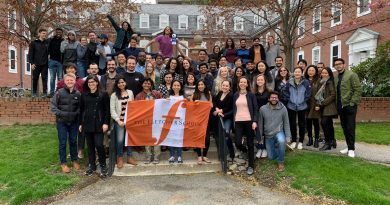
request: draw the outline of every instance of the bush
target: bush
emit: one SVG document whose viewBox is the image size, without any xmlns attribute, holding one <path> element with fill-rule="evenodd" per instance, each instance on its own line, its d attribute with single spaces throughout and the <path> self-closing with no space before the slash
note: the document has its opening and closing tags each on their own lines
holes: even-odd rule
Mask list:
<svg viewBox="0 0 390 205">
<path fill-rule="evenodd" d="M 362 95 L 365 97 L 390 97 L 390 40 L 378 46 L 376 56 L 375 58 L 370 58 L 356 66 L 354 66 L 350 69 L 357 73 L 362 82 Z"/>
</svg>

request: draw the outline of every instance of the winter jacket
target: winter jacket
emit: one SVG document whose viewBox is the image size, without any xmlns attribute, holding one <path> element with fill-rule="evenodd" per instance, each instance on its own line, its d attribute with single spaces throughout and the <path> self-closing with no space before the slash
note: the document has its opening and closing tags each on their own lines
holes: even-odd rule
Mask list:
<svg viewBox="0 0 390 205">
<path fill-rule="evenodd" d="M 319 110 L 315 110 L 316 104 L 315 96 L 319 88 L 319 80 L 314 82 L 311 85 L 311 95 L 308 102 L 308 113 L 307 118 L 310 119 L 319 119 L 321 114 Z"/>
<path fill-rule="evenodd" d="M 48 41 L 46 40 L 42 41 L 39 39 L 37 39 L 32 42 L 31 42 L 29 46 L 28 61 L 30 64 L 34 64 L 37 66 L 41 66 L 48 65 Z"/>
<path fill-rule="evenodd" d="M 222 95 L 222 91 L 221 91 L 213 98 L 214 106 L 212 110 L 213 112 L 218 108 L 223 110 L 223 115 L 224 115 L 223 119 L 233 119 L 233 95 L 231 92 L 227 94 L 223 100 L 220 99 Z"/>
<path fill-rule="evenodd" d="M 318 105 L 320 106 L 321 116 L 332 116 L 337 117 L 338 111 L 337 113 L 336 98 L 336 90 L 333 81 L 329 80 L 326 83 L 324 95 L 324 100 L 319 104 Z M 321 86 L 321 84 L 319 84 L 318 87 L 319 89 Z"/>
<path fill-rule="evenodd" d="M 311 89 L 308 80 L 301 78 L 300 82 L 297 86 L 295 83 L 294 78 L 290 78 L 288 83 L 287 84 L 283 94 L 284 95 L 284 99 L 288 99 L 287 108 L 295 111 L 299 111 L 306 110 L 308 107 L 307 102 L 309 99 L 311 95 Z"/>
<path fill-rule="evenodd" d="M 279 103 L 274 107 L 273 107 L 268 103 L 260 108 L 259 111 L 258 126 L 259 130 L 259 134 L 262 138 L 264 135 L 266 138 L 270 138 L 274 137 L 277 133 L 282 132 L 284 133 L 286 137 L 286 141 L 290 141 L 291 137 L 290 127 L 289 122 L 288 113 L 286 108 L 281 102 L 277 102 Z"/>
<path fill-rule="evenodd" d="M 105 50 L 104 45 L 100 44 L 97 45 L 96 55 L 99 55 L 99 63 L 98 65 L 99 69 L 103 69 L 106 68 L 107 62 L 107 57 L 112 56 L 113 56 L 115 52 L 114 53 L 113 43 L 111 42 L 107 42 L 108 45 L 111 51 L 111 53 L 105 53 L 105 57 L 104 55 L 99 53 L 98 51 L 101 50 L 105 52 Z"/>
<path fill-rule="evenodd" d="M 75 89 L 73 89 L 71 93 L 69 89 L 70 88 L 65 87 L 60 89 L 56 92 L 51 100 L 51 109 L 54 114 L 55 114 L 56 118 L 56 122 L 73 123 L 78 121 L 80 112 L 81 94 L 80 92 Z"/>
<path fill-rule="evenodd" d="M 54 37 L 49 39 L 48 52 L 50 56 L 50 59 L 53 60 L 60 62 L 62 61 L 62 54 L 60 49 L 62 41 L 65 39 L 61 38 L 58 38 Z"/>
<path fill-rule="evenodd" d="M 141 82 L 142 82 L 144 78 L 143 74 L 142 74 L 138 72 L 131 73 L 127 72 L 122 74 L 121 75 L 125 78 L 126 84 L 128 89 L 132 90 L 132 91 L 134 95 L 135 96 L 142 91 L 142 86 Z"/>
<path fill-rule="evenodd" d="M 96 55 L 97 43 L 93 42 L 91 42 L 87 44 L 87 50 L 85 56 L 85 57 L 87 61 L 87 65 L 90 65 L 92 63 L 98 64 L 99 62 L 99 57 L 100 56 Z"/>
<path fill-rule="evenodd" d="M 63 55 L 63 64 L 65 65 L 68 63 L 72 63 L 76 64 L 77 60 L 77 48 L 80 43 L 78 42 L 80 41 L 75 41 L 64 40 L 61 44 L 61 52 Z"/>
<path fill-rule="evenodd" d="M 253 62 L 255 58 L 255 55 L 254 46 L 252 46 L 249 50 L 249 60 L 250 58 Z M 261 59 L 262 60 L 266 60 L 266 52 L 263 46 L 263 45 L 260 44 L 259 47 L 260 45 Z"/>
<path fill-rule="evenodd" d="M 76 49 L 77 53 L 77 61 L 78 63 L 87 64 L 87 60 L 86 56 L 87 46 L 83 46 L 80 44 L 79 44 Z"/>
<path fill-rule="evenodd" d="M 103 132 L 102 128 L 103 124 L 110 125 L 110 104 L 109 106 L 110 100 L 108 94 L 105 92 L 98 91 L 94 93 L 84 93 L 81 95 L 80 118 L 80 123 L 82 126 L 82 131 L 90 133 L 101 133 Z"/>
<path fill-rule="evenodd" d="M 115 121 L 117 121 L 121 118 L 120 117 L 122 110 L 122 104 L 120 100 L 118 98 L 115 92 L 111 94 L 110 101 L 110 108 L 111 118 Z M 134 96 L 132 91 L 131 90 L 127 90 L 128 96 L 129 96 L 128 101 L 132 101 L 134 100 Z"/>
<path fill-rule="evenodd" d="M 349 70 L 345 70 L 343 76 L 340 88 L 341 92 L 341 99 L 342 107 L 358 105 L 360 101 L 362 91 L 361 84 L 361 83 L 357 74 Z M 337 88 L 339 77 L 337 77 L 339 76 L 335 77 L 335 87 Z M 336 97 L 337 99 L 337 94 Z"/>
<path fill-rule="evenodd" d="M 128 42 L 131 38 L 134 33 L 132 32 L 127 32 L 122 28 L 118 25 L 112 17 L 111 15 L 107 15 L 107 17 L 111 23 L 117 33 L 115 42 L 113 46 L 117 52 L 123 49 L 122 45 L 128 45 Z M 127 22 L 129 26 L 130 26 L 130 23 Z M 124 43 L 123 41 L 127 41 L 126 40 L 128 41 Z"/>
</svg>

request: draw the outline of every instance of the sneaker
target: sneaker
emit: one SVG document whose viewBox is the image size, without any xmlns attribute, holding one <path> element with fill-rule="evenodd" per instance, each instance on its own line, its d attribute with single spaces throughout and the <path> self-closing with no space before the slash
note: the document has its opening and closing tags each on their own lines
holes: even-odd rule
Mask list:
<svg viewBox="0 0 390 205">
<path fill-rule="evenodd" d="M 279 172 L 283 172 L 285 168 L 284 163 L 278 163 L 277 168 L 277 169 Z"/>
<path fill-rule="evenodd" d="M 175 162 L 175 157 L 173 156 L 171 156 L 168 160 L 169 163 L 172 164 Z"/>
<path fill-rule="evenodd" d="M 252 167 L 248 167 L 247 172 L 248 175 L 252 175 L 254 173 L 254 169 Z"/>
<path fill-rule="evenodd" d="M 302 144 L 303 143 L 299 142 L 297 148 L 298 150 L 302 150 L 303 148 Z"/>
<path fill-rule="evenodd" d="M 265 149 L 262 151 L 261 158 L 267 158 L 268 154 L 267 156 L 267 151 Z"/>
<path fill-rule="evenodd" d="M 355 154 L 354 150 L 348 150 L 348 156 L 352 158 L 356 157 L 355 156 Z"/>
<path fill-rule="evenodd" d="M 144 164 L 150 164 L 153 160 L 153 156 L 146 156 L 146 160 L 145 158 Z"/>
<path fill-rule="evenodd" d="M 292 142 L 290 145 L 291 149 L 295 149 L 296 147 L 296 142 Z"/>
<path fill-rule="evenodd" d="M 86 176 L 92 176 L 93 174 L 96 170 L 96 169 L 89 168 L 85 173 Z"/>
<path fill-rule="evenodd" d="M 101 170 L 100 177 L 106 177 L 108 172 L 107 166 L 105 165 L 101 165 Z"/>
<path fill-rule="evenodd" d="M 159 159 L 155 157 L 153 161 L 151 162 L 154 164 L 159 164 Z"/>
<path fill-rule="evenodd" d="M 349 150 L 347 149 L 349 148 L 344 148 L 346 149 L 340 150 L 341 155 L 342 154 L 347 154 Z"/>
<path fill-rule="evenodd" d="M 63 173 L 68 174 L 66 173 L 70 173 L 70 168 L 66 165 L 68 164 L 61 164 L 61 168 Z"/>
<path fill-rule="evenodd" d="M 256 158 L 260 158 L 262 153 L 262 151 L 263 150 L 259 149 L 256 154 Z"/>
<path fill-rule="evenodd" d="M 182 157 L 180 155 L 177 160 L 178 163 L 182 164 L 183 162 Z"/>
</svg>

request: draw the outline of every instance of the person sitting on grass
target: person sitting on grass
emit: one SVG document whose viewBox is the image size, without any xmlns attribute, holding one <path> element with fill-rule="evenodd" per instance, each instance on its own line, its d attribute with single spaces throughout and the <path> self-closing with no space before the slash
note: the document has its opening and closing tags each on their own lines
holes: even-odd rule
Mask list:
<svg viewBox="0 0 390 205">
<path fill-rule="evenodd" d="M 278 163 L 277 171 L 284 171 L 284 159 L 285 153 L 286 141 L 290 141 L 291 137 L 290 127 L 287 109 L 279 100 L 279 93 L 271 90 L 269 97 L 269 103 L 268 103 L 260 108 L 259 118 L 258 123 L 260 136 L 265 138 L 266 147 L 269 160 L 277 159 Z"/>
<path fill-rule="evenodd" d="M 56 118 L 56 123 L 58 135 L 59 143 L 59 155 L 61 164 L 61 168 L 63 173 L 69 173 L 71 169 L 67 166 L 66 147 L 67 141 L 69 138 L 69 143 L 70 155 L 74 170 L 80 170 L 80 164 L 78 163 L 77 146 L 77 132 L 79 123 L 78 118 L 80 113 L 81 93 L 75 89 L 76 77 L 73 73 L 69 73 L 64 75 L 65 86 L 56 92 L 51 100 L 51 111 L 55 114 Z"/>
</svg>

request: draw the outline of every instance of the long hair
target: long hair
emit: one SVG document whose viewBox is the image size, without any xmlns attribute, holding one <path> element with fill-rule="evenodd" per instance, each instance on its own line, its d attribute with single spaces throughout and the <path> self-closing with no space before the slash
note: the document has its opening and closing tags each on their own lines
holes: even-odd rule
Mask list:
<svg viewBox="0 0 390 205">
<path fill-rule="evenodd" d="M 154 88 L 154 82 L 151 78 L 147 77 L 145 77 L 141 83 L 141 85 L 145 82 L 149 82 L 151 85 L 150 91 L 152 91 Z"/>
<path fill-rule="evenodd" d="M 228 49 L 234 49 L 235 47 L 234 40 L 232 38 L 228 38 L 225 43 L 225 48 Z M 228 40 L 231 40 L 232 44 L 231 47 L 228 47 Z"/>
<path fill-rule="evenodd" d="M 88 75 L 83 85 L 83 89 L 86 93 L 90 93 L 91 91 L 88 85 L 88 81 L 92 79 L 96 82 L 97 82 L 98 86 L 97 84 L 97 91 L 96 91 L 97 93 L 100 92 L 100 82 L 97 76 L 95 75 Z"/>
<path fill-rule="evenodd" d="M 145 70 L 144 77 L 146 78 L 150 78 L 154 81 L 152 82 L 155 82 L 156 76 L 154 68 L 152 63 L 150 62 L 146 62 L 145 66 Z M 148 64 L 152 64 L 152 67 L 153 69 L 151 74 L 148 73 L 146 67 L 147 69 Z"/>
<path fill-rule="evenodd" d="M 252 91 L 251 90 L 251 84 L 250 86 L 251 83 L 248 78 L 247 78 L 244 76 L 243 76 L 238 79 L 237 88 L 237 92 L 241 91 L 240 90 L 239 84 L 240 84 L 241 79 L 245 79 L 247 82 L 248 87 L 247 85 L 246 90 L 248 92 Z"/>
<path fill-rule="evenodd" d="M 189 72 L 193 73 L 194 71 L 194 67 L 193 69 L 192 64 L 190 60 L 186 58 L 184 58 L 181 64 L 183 69 L 182 69 L 185 73 L 184 68 L 184 61 L 187 61 L 188 62 L 190 66 L 188 70 L 187 69 L 187 73 L 191 73 Z"/>
<path fill-rule="evenodd" d="M 235 70 L 234 77 L 237 78 L 237 70 L 241 70 L 242 72 L 242 76 L 245 76 L 246 74 L 245 70 L 241 67 L 237 67 Z"/>
<path fill-rule="evenodd" d="M 174 72 L 178 74 L 183 74 L 183 70 L 181 64 L 178 60 L 178 59 L 171 57 L 167 63 L 166 68 L 165 68 L 168 72 L 172 72 L 169 70 L 171 70 L 170 65 L 173 59 L 174 60 L 175 60 L 177 64 L 175 69 Z"/>
<path fill-rule="evenodd" d="M 165 29 L 168 27 L 170 30 L 170 35 L 168 35 L 172 38 L 173 31 L 172 27 L 168 26 L 167 25 L 164 29 L 162 34 L 165 35 Z"/>
<path fill-rule="evenodd" d="M 283 78 L 280 73 L 281 73 L 281 70 L 282 68 L 286 70 L 287 72 L 286 76 L 286 80 L 288 81 L 290 76 L 290 72 L 289 69 L 285 68 L 286 67 L 282 67 L 278 70 L 277 77 L 276 75 L 275 81 L 281 81 Z"/>
<path fill-rule="evenodd" d="M 171 96 L 175 95 L 174 91 L 173 90 L 173 85 L 176 81 L 177 82 L 179 83 L 181 88 L 180 87 L 179 94 L 179 95 L 183 95 L 184 94 L 183 87 L 182 83 L 178 80 L 173 80 L 171 85 L 171 89 L 169 91 L 169 95 L 173 95 Z"/>
<path fill-rule="evenodd" d="M 329 76 L 329 80 L 327 81 L 334 81 L 334 76 L 332 71 L 330 67 L 324 67 L 323 71 L 324 70 L 327 70 Z"/>
<path fill-rule="evenodd" d="M 271 75 L 269 66 L 268 65 L 266 62 L 267 61 L 262 60 L 260 61 L 256 64 L 256 69 L 255 71 L 256 75 L 260 74 L 264 74 L 264 75 L 266 78 L 266 82 L 269 83 L 273 81 L 272 75 Z M 259 68 L 259 64 L 262 63 L 264 64 L 266 69 L 265 69 L 264 73 L 260 73 Z"/>
<path fill-rule="evenodd" d="M 257 93 L 259 88 L 259 86 L 257 84 L 257 80 L 260 76 L 261 77 L 264 79 L 264 83 L 263 87 L 264 91 L 271 91 L 267 88 L 266 83 L 266 77 L 262 74 L 260 74 L 255 77 L 253 89 L 252 88 L 253 93 Z"/>
<path fill-rule="evenodd" d="M 194 84 L 196 85 L 197 81 L 195 74 L 191 72 L 190 71 L 187 75 L 186 79 L 184 79 L 186 85 L 188 85 L 188 78 L 189 76 L 193 76 L 194 80 Z"/>
<path fill-rule="evenodd" d="M 207 87 L 205 81 L 202 79 L 201 79 L 196 83 L 195 90 L 193 96 L 193 100 L 200 100 L 202 92 L 200 91 L 198 85 L 199 87 L 199 83 L 203 83 L 205 87 L 203 92 L 205 95 L 208 101 L 212 98 L 211 97 L 210 91 Z"/>
<path fill-rule="evenodd" d="M 126 22 L 128 26 L 128 29 L 126 30 L 124 30 L 130 33 L 134 33 L 134 31 L 131 26 L 129 22 L 125 21 L 123 21 L 121 25 L 122 29 L 123 27 L 123 26 Z"/>
<path fill-rule="evenodd" d="M 115 82 L 113 91 L 119 100 L 121 97 L 121 90 L 118 88 L 119 80 L 121 80 L 121 79 L 125 81 L 126 82 L 125 78 L 124 77 L 120 75 L 120 76 L 115 79 Z M 124 89 L 126 90 L 128 89 L 127 82 L 126 85 Z"/>
<path fill-rule="evenodd" d="M 224 68 L 224 70 L 226 69 L 228 73 L 229 73 L 228 68 L 226 67 L 223 67 L 219 68 L 217 76 L 214 81 L 214 91 L 216 92 L 212 94 L 217 94 L 220 90 L 221 85 L 222 81 L 227 80 L 228 80 L 229 76 L 228 78 L 229 74 L 227 76 L 228 77 L 224 78 L 221 76 L 221 72 Z"/>
</svg>

